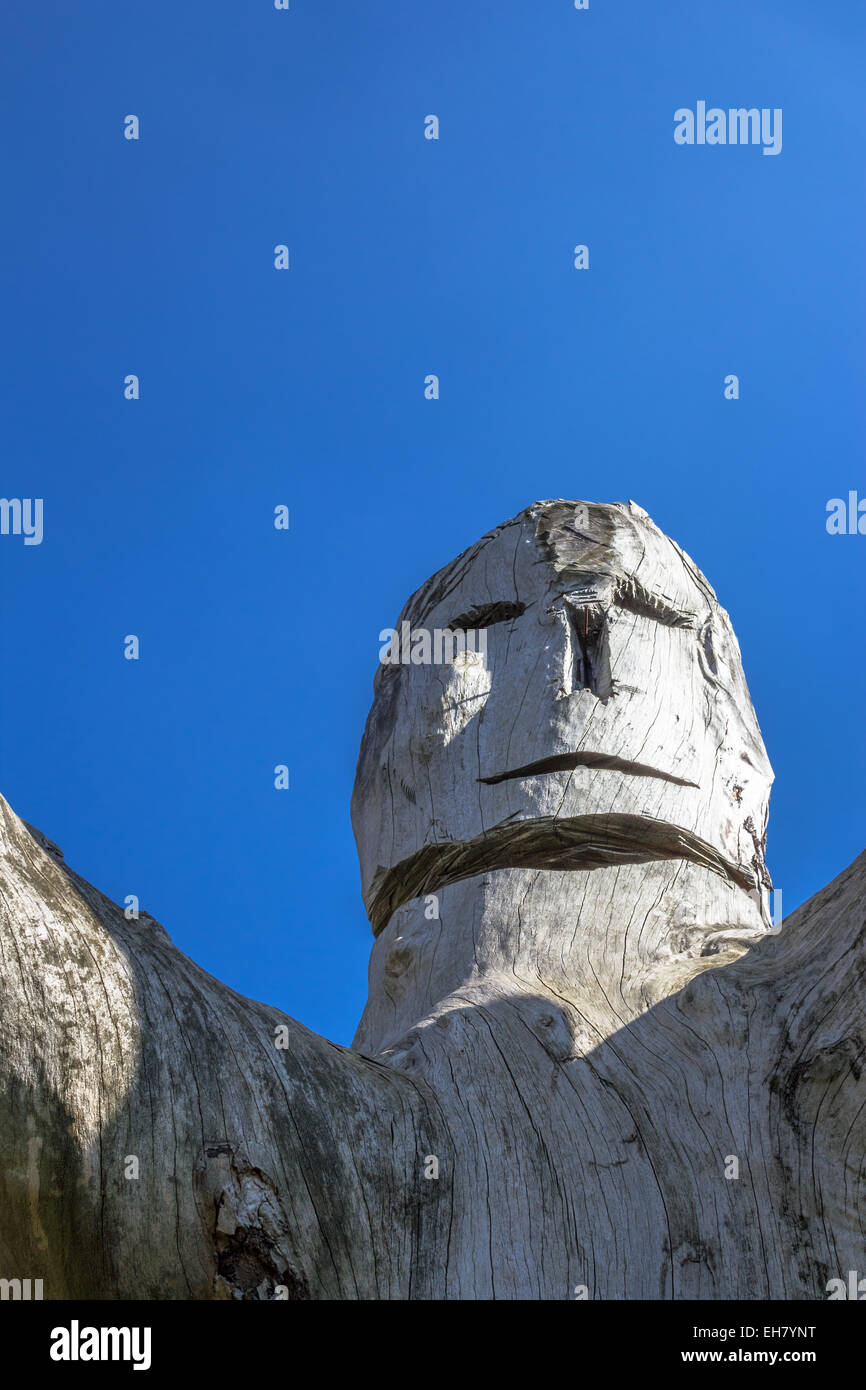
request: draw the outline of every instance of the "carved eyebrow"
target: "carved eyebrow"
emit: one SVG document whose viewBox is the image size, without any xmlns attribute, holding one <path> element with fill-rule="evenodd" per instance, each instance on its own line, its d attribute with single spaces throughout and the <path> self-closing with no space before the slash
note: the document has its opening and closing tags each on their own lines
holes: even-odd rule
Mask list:
<svg viewBox="0 0 866 1390">
<path fill-rule="evenodd" d="M 658 778 L 683 786 L 698 788 L 698 784 L 661 770 L 612 755 L 589 751 L 580 751 L 551 756 L 492 776 L 476 778 L 477 782 L 492 785 L 508 780 L 575 769 L 582 766 L 605 770 L 619 771 L 625 774 Z"/>
<path fill-rule="evenodd" d="M 466 630 L 483 628 L 497 623 L 511 620 L 522 615 L 526 610 L 527 605 L 518 601 L 498 601 L 476 606 L 450 620 L 448 625 L 450 629 Z"/>
<path fill-rule="evenodd" d="M 611 575 L 602 571 L 586 571 L 573 576 L 569 587 L 557 596 L 568 602 L 582 604 L 599 600 L 599 585 L 611 580 L 610 599 L 612 604 L 666 625 L 684 628 L 695 628 L 699 617 L 692 611 L 676 607 L 667 597 L 648 590 L 634 575 Z"/>
<path fill-rule="evenodd" d="M 666 597 L 650 592 L 633 575 L 615 578 L 611 598 L 616 605 L 667 625 L 690 628 L 696 624 L 697 615 L 690 611 L 676 608 Z M 520 601 L 501 600 L 475 606 L 449 620 L 450 629 L 479 629 L 517 618 L 527 611 L 527 605 Z M 584 588 L 594 588 L 600 576 L 590 571 L 585 577 Z M 560 596 L 567 599 L 580 585 L 574 584 Z"/>
<path fill-rule="evenodd" d="M 690 611 L 677 608 L 664 596 L 653 593 L 647 589 L 632 575 L 615 580 L 612 598 L 618 606 L 667 625 L 688 628 L 694 627 L 697 615 Z"/>
</svg>

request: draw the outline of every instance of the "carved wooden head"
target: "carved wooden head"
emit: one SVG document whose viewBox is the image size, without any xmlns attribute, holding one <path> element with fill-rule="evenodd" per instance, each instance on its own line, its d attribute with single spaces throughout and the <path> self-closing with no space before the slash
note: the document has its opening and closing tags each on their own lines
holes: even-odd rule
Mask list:
<svg viewBox="0 0 866 1390">
<path fill-rule="evenodd" d="M 361 749 L 352 804 L 365 903 L 377 934 L 400 905 L 456 881 L 504 867 L 568 869 L 669 858 L 691 859 L 753 893 L 767 883 L 763 847 L 772 775 L 742 669 L 739 647 L 728 616 L 696 565 L 636 505 L 550 501 L 537 503 L 484 537 L 425 583 L 407 602 L 383 655 Z M 461 643 L 446 636 L 457 629 L 468 634 Z"/>
</svg>

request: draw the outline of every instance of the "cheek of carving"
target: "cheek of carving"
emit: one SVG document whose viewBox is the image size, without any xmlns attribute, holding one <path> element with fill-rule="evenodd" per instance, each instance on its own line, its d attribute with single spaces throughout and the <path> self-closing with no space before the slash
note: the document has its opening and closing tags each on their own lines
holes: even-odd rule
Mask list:
<svg viewBox="0 0 866 1390">
<path fill-rule="evenodd" d="M 388 949 L 385 959 L 384 969 L 386 977 L 392 980 L 400 979 L 409 970 L 413 963 L 415 954 L 411 943 L 401 936 L 395 939 Z"/>
<path fill-rule="evenodd" d="M 458 655 L 455 661 L 442 669 L 443 683 L 439 706 L 439 726 L 437 732 L 443 746 L 447 747 L 472 721 L 481 715 L 491 688 L 491 674 L 481 655 L 468 651 Z"/>
</svg>

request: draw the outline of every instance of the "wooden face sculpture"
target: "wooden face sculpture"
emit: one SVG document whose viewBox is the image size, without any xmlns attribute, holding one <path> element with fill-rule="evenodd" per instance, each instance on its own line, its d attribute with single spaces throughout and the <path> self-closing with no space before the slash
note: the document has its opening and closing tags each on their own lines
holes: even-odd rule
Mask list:
<svg viewBox="0 0 866 1390">
<path fill-rule="evenodd" d="M 457 881 L 502 868 L 574 869 L 679 858 L 705 866 L 756 898 L 769 883 L 763 858 L 771 772 L 743 673 L 738 645 L 727 615 L 696 565 L 634 503 L 539 502 L 480 540 L 421 587 L 407 603 L 394 630 L 404 641 L 384 652 L 360 753 L 352 807 L 365 903 L 376 935 L 401 905 Z"/>
</svg>

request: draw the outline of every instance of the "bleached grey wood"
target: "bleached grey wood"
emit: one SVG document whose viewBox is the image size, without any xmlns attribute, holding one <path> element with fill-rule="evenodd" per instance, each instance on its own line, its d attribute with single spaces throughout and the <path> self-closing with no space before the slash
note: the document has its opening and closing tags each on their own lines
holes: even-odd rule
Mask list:
<svg viewBox="0 0 866 1390">
<path fill-rule="evenodd" d="M 449 564 L 411 598 L 401 617 L 419 630 L 488 623 L 486 660 L 467 652 L 444 664 L 379 668 L 352 801 L 364 896 L 374 929 L 369 998 L 352 1050 L 334 1046 L 272 1008 L 239 997 L 182 956 L 153 918 L 134 921 L 66 867 L 59 850 L 0 803 L 0 976 L 0 1277 L 43 1278 L 46 1298 L 570 1298 L 584 1290 L 589 1298 L 825 1298 L 827 1282 L 863 1265 L 865 1083 L 862 1079 L 866 854 L 773 932 L 761 899 L 769 881 L 762 857 L 771 775 L 729 620 L 697 567 L 635 506 L 555 502 L 535 504 Z M 138 1157 L 140 1177 L 125 1177 L 129 1156 Z"/>
</svg>

